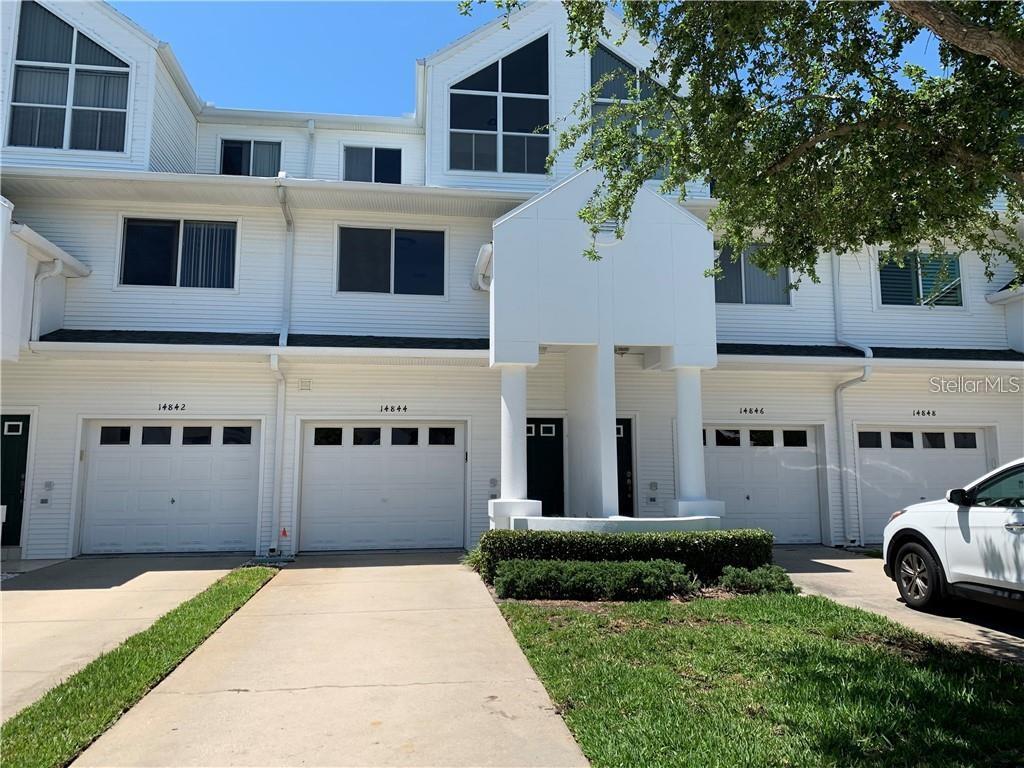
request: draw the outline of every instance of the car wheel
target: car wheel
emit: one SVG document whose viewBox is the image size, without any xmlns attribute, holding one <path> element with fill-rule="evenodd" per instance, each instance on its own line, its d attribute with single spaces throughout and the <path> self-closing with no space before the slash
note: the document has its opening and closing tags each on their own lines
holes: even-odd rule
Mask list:
<svg viewBox="0 0 1024 768">
<path fill-rule="evenodd" d="M 908 606 L 917 610 L 929 610 L 935 608 L 943 600 L 945 592 L 944 574 L 930 551 L 920 544 L 909 543 L 900 548 L 896 558 L 895 569 L 896 582 L 901 595 Z"/>
</svg>

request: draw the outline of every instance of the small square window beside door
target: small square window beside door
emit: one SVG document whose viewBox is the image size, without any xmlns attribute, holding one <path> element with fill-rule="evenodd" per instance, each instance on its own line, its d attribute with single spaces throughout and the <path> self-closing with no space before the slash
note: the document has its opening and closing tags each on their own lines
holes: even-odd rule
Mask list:
<svg viewBox="0 0 1024 768">
<path fill-rule="evenodd" d="M 536 426 L 533 424 L 526 424 L 526 433 L 527 437 L 534 437 L 536 434 Z"/>
<path fill-rule="evenodd" d="M 127 445 L 130 443 L 131 429 L 129 426 L 102 426 L 100 433 L 100 445 Z"/>
<path fill-rule="evenodd" d="M 10 436 L 17 436 L 22 434 L 23 424 L 19 422 L 12 421 L 4 423 L 3 434 Z"/>
<path fill-rule="evenodd" d="M 187 426 L 183 428 L 182 445 L 210 445 L 212 442 L 212 427 L 208 426 Z"/>
<path fill-rule="evenodd" d="M 553 424 L 541 424 L 540 431 L 540 435 L 543 437 L 554 437 L 556 434 L 556 426 Z"/>
</svg>

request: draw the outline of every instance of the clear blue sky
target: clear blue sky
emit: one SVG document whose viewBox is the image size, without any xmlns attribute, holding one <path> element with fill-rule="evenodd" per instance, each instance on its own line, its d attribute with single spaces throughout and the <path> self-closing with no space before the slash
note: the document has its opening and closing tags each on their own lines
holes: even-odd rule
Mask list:
<svg viewBox="0 0 1024 768">
<path fill-rule="evenodd" d="M 456 0 L 308 2 L 169 2 L 165 0 L 115 0 L 112 4 L 159 39 L 170 43 L 200 97 L 221 107 L 396 116 L 412 112 L 415 107 L 414 63 L 496 17 L 498 12 L 491 3 L 474 7 L 471 17 L 459 15 Z M 922 33 L 907 52 L 907 59 L 921 64 L 934 73 L 938 71 L 935 40 Z"/>
<path fill-rule="evenodd" d="M 414 61 L 428 55 L 497 16 L 493 5 L 476 7 L 471 17 L 460 16 L 455 0 L 424 2 L 181 2 L 118 0 L 111 4 L 159 39 L 170 43 L 199 97 L 222 107 L 397 116 L 415 110 Z"/>
</svg>

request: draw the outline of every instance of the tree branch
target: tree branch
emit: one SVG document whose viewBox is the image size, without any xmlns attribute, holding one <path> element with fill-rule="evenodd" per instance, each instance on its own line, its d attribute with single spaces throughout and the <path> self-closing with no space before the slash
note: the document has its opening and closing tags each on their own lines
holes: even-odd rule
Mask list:
<svg viewBox="0 0 1024 768">
<path fill-rule="evenodd" d="M 896 11 L 915 23 L 928 29 L 950 44 L 967 52 L 991 59 L 1018 75 L 1024 77 L 1024 40 L 1014 39 L 998 31 L 970 22 L 941 3 L 918 0 L 890 0 L 890 6 Z"/>
</svg>

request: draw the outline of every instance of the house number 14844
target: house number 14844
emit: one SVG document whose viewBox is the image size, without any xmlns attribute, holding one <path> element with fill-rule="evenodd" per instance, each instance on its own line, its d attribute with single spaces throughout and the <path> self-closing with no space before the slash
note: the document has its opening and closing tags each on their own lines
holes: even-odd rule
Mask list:
<svg viewBox="0 0 1024 768">
<path fill-rule="evenodd" d="M 408 411 L 408 406 L 404 404 L 382 404 L 380 407 L 380 413 L 392 413 L 399 412 L 404 413 Z"/>
</svg>

